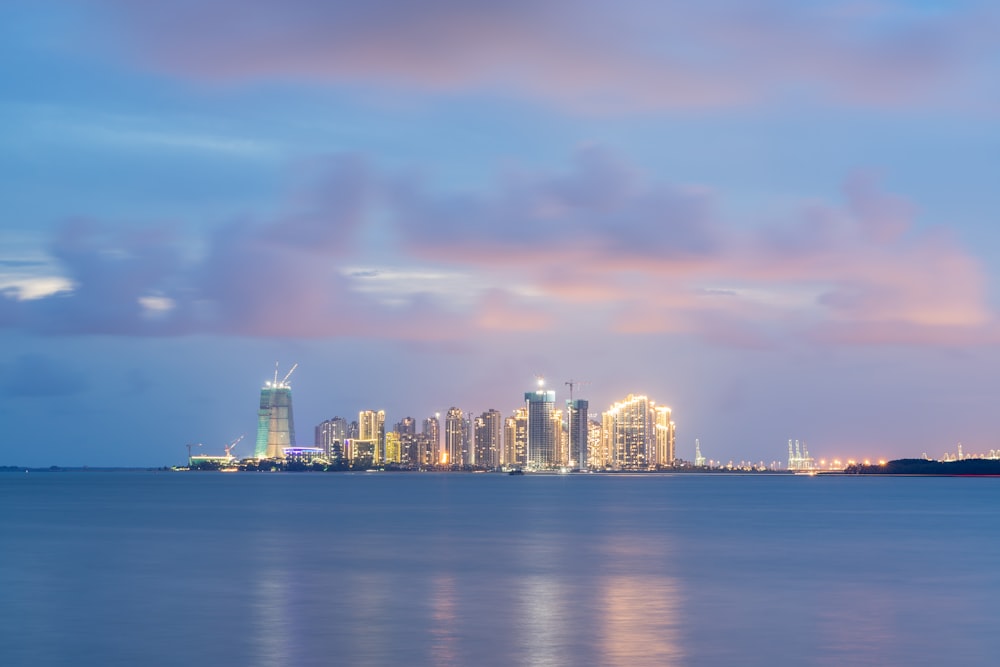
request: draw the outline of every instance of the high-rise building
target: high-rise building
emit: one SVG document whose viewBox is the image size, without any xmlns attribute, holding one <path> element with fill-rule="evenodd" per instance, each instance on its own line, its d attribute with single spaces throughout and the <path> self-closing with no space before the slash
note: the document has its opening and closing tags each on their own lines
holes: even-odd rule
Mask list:
<svg viewBox="0 0 1000 667">
<path fill-rule="evenodd" d="M 416 422 L 413 417 L 407 416 L 402 419 L 401 421 L 396 424 L 394 430 L 401 435 L 416 435 Z"/>
<path fill-rule="evenodd" d="M 527 409 L 523 407 L 516 409 L 513 415 L 505 420 L 503 452 L 502 464 L 509 467 L 518 468 L 524 467 L 527 463 Z"/>
<path fill-rule="evenodd" d="M 568 460 L 568 433 L 565 426 L 563 411 L 558 409 L 553 409 L 550 416 L 552 432 L 552 436 L 556 445 L 556 455 L 554 465 L 562 467 L 565 466 Z"/>
<path fill-rule="evenodd" d="M 397 431 L 392 431 L 385 434 L 385 447 L 384 462 L 398 464 L 402 463 L 402 453 L 401 440 L 402 436 Z"/>
<path fill-rule="evenodd" d="M 315 445 L 324 450 L 324 454 L 329 461 L 336 461 L 343 458 L 343 444 L 347 437 L 347 421 L 341 417 L 333 417 L 332 419 L 326 420 L 315 427 Z"/>
<path fill-rule="evenodd" d="M 672 419 L 672 410 L 666 406 L 655 406 L 653 410 L 654 416 L 653 420 L 655 433 L 655 459 L 653 463 L 657 467 L 667 467 L 673 464 L 675 456 L 675 425 Z"/>
<path fill-rule="evenodd" d="M 456 407 L 452 407 L 446 412 L 445 429 L 445 450 L 446 458 L 441 462 L 451 466 L 463 466 L 466 462 L 463 456 L 466 435 L 465 416 L 462 410 Z"/>
<path fill-rule="evenodd" d="M 273 381 L 268 381 L 261 390 L 258 414 L 258 426 L 255 450 L 255 458 L 279 459 L 284 457 L 284 448 L 296 446 L 292 406 L 291 388 L 288 380 L 297 365 L 295 365 L 282 380 L 278 380 L 277 365 Z"/>
<path fill-rule="evenodd" d="M 591 419 L 586 427 L 588 432 L 587 441 L 587 465 L 589 469 L 602 470 L 608 468 L 608 457 L 604 446 L 602 423 L 595 419 Z"/>
<path fill-rule="evenodd" d="M 527 463 L 529 467 L 538 468 L 551 468 L 556 466 L 558 462 L 558 440 L 554 431 L 552 414 L 555 402 L 555 391 L 543 389 L 541 380 L 538 389 L 524 394 L 525 404 L 527 412 Z"/>
<path fill-rule="evenodd" d="M 475 421 L 475 442 L 473 463 L 478 466 L 488 468 L 494 468 L 500 466 L 500 456 L 502 445 L 502 415 L 498 410 L 490 409 L 479 416 Z"/>
<path fill-rule="evenodd" d="M 611 455 L 611 466 L 616 469 L 634 470 L 647 468 L 652 464 L 651 447 L 653 442 L 648 398 L 644 396 L 636 396 L 629 394 L 625 400 L 614 404 L 603 416 L 603 426 L 608 449 Z"/>
<path fill-rule="evenodd" d="M 567 465 L 572 468 L 585 469 L 587 465 L 589 426 L 588 415 L 589 401 L 580 399 L 567 401 L 568 431 L 568 442 L 569 448 Z"/>
<path fill-rule="evenodd" d="M 374 411 L 366 410 L 359 412 L 358 427 L 358 441 L 362 443 L 371 443 L 372 463 L 378 463 L 384 459 L 385 426 L 385 410 Z"/>
<path fill-rule="evenodd" d="M 426 460 L 424 465 L 432 466 L 438 464 L 441 458 L 440 443 L 440 425 L 439 414 L 436 412 L 434 416 L 425 418 L 422 425 L 422 435 L 426 437 L 425 444 L 428 449 L 427 453 L 424 457 Z"/>
</svg>

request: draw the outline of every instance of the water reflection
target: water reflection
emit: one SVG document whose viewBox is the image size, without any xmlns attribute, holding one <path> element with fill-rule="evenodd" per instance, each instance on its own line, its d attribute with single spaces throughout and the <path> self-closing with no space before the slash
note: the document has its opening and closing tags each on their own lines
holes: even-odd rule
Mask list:
<svg viewBox="0 0 1000 667">
<path fill-rule="evenodd" d="M 250 635 L 256 649 L 254 653 L 255 664 L 261 667 L 279 667 L 286 664 L 290 654 L 292 637 L 289 605 L 292 592 L 287 568 L 284 562 L 282 546 L 274 535 L 261 531 L 255 535 L 254 559 L 256 564 L 251 581 L 253 595 L 251 614 L 252 625 Z"/>
<path fill-rule="evenodd" d="M 666 573 L 673 562 L 673 555 L 666 541 L 647 535 L 610 535 L 601 548 L 607 571 L 597 580 L 601 593 L 599 614 L 602 619 L 599 648 L 603 664 L 620 665 L 678 665 L 684 655 L 681 646 L 682 597 L 679 581 Z"/>
<path fill-rule="evenodd" d="M 430 633 L 432 638 L 431 653 L 433 664 L 443 667 L 447 667 L 459 664 L 458 657 L 456 627 L 458 620 L 456 592 L 456 583 L 454 577 L 446 574 L 439 574 L 433 578 L 431 593 L 431 622 Z"/>
<path fill-rule="evenodd" d="M 665 576 L 609 575 L 602 579 L 602 607 L 605 618 L 600 649 L 605 664 L 618 665 L 678 665 L 684 654 L 681 648 L 679 630 L 681 611 L 678 584 L 674 579 Z"/>
<path fill-rule="evenodd" d="M 563 581 L 553 575 L 537 575 L 527 577 L 523 583 L 517 605 L 517 613 L 522 622 L 520 629 L 519 644 L 528 664 L 541 667 L 566 664 L 566 649 L 572 642 L 573 637 L 568 622 Z"/>
</svg>

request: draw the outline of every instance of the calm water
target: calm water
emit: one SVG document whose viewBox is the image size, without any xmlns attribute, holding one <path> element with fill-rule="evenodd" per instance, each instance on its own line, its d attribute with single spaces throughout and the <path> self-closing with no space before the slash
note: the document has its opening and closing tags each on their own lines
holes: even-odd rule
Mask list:
<svg viewBox="0 0 1000 667">
<path fill-rule="evenodd" d="M 421 474 L 0 473 L 0 666 L 31 665 L 995 665 L 1000 658 L 1000 479 L 701 476 L 532 476 Z"/>
</svg>

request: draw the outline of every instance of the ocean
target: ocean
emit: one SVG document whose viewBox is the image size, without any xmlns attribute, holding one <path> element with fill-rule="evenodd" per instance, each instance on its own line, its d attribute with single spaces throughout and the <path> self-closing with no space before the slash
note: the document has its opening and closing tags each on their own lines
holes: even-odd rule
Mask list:
<svg viewBox="0 0 1000 667">
<path fill-rule="evenodd" d="M 305 666 L 656 665 L 995 665 L 1000 655 L 1000 480 L 981 478 L 725 475 L 524 475 L 420 473 L 280 473 L 36 472 L 0 474 L 0 664 L 5 667 L 65 665 Z"/>
</svg>

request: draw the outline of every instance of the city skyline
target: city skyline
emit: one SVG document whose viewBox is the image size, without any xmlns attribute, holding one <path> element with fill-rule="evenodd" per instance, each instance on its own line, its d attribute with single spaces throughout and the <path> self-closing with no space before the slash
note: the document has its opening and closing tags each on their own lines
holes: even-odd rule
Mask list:
<svg viewBox="0 0 1000 667">
<path fill-rule="evenodd" d="M 696 437 L 710 459 L 784 459 L 788 439 L 807 441 L 812 456 L 895 458 L 1000 449 L 991 414 L 1000 398 L 1000 190 L 995 188 L 1000 10 L 980 0 L 801 3 L 785 0 L 691 4 L 665 2 L 414 3 L 386 0 L 363 4 L 278 0 L 150 3 L 115 0 L 10 0 L 0 10 L 0 77 L 0 416 L 5 426 L 0 465 L 155 466 L 177 461 L 188 442 L 216 448 L 261 428 L 259 389 L 276 359 L 300 362 L 294 378 L 298 440 L 330 416 L 384 410 L 387 430 L 402 416 L 439 416 L 442 437 L 449 408 L 462 410 L 466 445 L 482 411 L 494 406 L 514 431 L 530 425 L 507 422 L 536 373 L 547 376 L 565 421 L 574 417 L 566 399 L 586 400 L 591 418 L 630 394 L 666 399 L 677 421 L 676 456 L 692 459 Z"/>
</svg>

